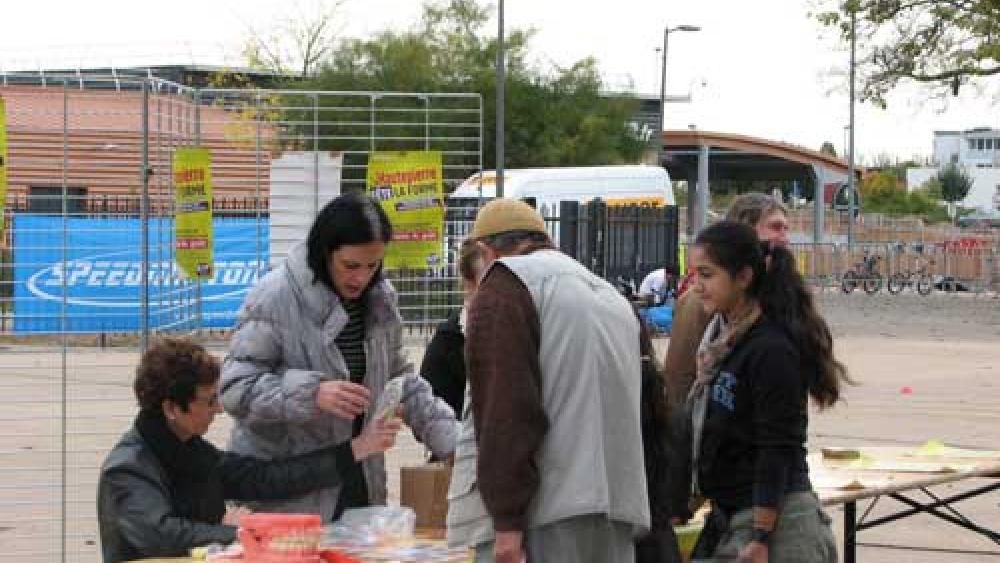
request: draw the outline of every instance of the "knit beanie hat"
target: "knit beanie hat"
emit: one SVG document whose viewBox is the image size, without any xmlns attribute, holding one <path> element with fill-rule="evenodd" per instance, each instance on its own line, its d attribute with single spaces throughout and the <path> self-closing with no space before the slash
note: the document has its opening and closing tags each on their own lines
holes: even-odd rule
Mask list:
<svg viewBox="0 0 1000 563">
<path fill-rule="evenodd" d="M 474 240 L 502 233 L 514 231 L 523 231 L 547 233 L 544 218 L 533 208 L 520 200 L 500 198 L 491 201 L 479 210 L 471 233 L 468 237 Z"/>
</svg>

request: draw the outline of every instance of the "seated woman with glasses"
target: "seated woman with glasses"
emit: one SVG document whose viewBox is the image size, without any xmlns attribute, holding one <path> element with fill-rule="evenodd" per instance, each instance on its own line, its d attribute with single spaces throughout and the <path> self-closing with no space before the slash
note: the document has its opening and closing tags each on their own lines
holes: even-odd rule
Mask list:
<svg viewBox="0 0 1000 563">
<path fill-rule="evenodd" d="M 202 438 L 221 409 L 217 397 L 220 368 L 218 360 L 199 345 L 185 339 L 164 338 L 142 355 L 133 386 L 140 409 L 133 427 L 127 431 L 107 457 L 101 469 L 98 490 L 98 513 L 104 563 L 151 557 L 185 556 L 190 548 L 215 542 L 228 543 L 235 542 L 239 510 L 226 511 L 226 500 L 265 500 L 300 495 L 317 488 L 337 485 L 343 468 L 392 447 L 401 423 L 396 419 L 378 419 L 349 442 L 278 461 L 264 461 L 221 451 Z"/>
</svg>

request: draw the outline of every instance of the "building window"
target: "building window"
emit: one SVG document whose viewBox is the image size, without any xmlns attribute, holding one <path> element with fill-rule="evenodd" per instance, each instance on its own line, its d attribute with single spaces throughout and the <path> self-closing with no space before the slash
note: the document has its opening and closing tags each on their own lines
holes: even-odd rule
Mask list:
<svg viewBox="0 0 1000 563">
<path fill-rule="evenodd" d="M 976 139 L 968 139 L 968 147 L 970 151 L 972 151 L 976 150 Z"/>
<path fill-rule="evenodd" d="M 30 186 L 29 191 L 29 213 L 56 215 L 61 215 L 63 211 L 62 195 L 63 191 L 62 186 Z M 82 187 L 67 187 L 67 214 L 72 215 L 84 214 L 87 189 Z"/>
<path fill-rule="evenodd" d="M 985 139 L 979 138 L 981 139 L 977 139 L 977 147 L 979 151 L 984 151 L 985 149 Z"/>
<path fill-rule="evenodd" d="M 993 139 L 991 138 L 987 138 L 989 139 L 985 139 L 985 150 L 989 151 L 993 150 Z"/>
</svg>

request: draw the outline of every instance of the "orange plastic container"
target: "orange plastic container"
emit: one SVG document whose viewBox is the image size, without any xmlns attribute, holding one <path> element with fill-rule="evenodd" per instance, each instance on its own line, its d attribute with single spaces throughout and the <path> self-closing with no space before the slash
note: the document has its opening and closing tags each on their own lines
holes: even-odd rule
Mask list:
<svg viewBox="0 0 1000 563">
<path fill-rule="evenodd" d="M 240 518 L 239 538 L 244 552 L 244 560 L 250 563 L 317 563 L 321 561 L 319 554 L 319 544 L 323 532 L 321 517 L 315 514 L 254 513 Z"/>
</svg>

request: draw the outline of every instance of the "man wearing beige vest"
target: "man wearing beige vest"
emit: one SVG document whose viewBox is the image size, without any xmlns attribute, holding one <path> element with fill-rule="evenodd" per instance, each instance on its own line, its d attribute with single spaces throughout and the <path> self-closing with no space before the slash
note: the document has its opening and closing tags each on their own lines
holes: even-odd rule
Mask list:
<svg viewBox="0 0 1000 563">
<path fill-rule="evenodd" d="M 630 306 L 611 285 L 553 247 L 541 216 L 531 207 L 517 200 L 497 199 L 480 209 L 470 238 L 478 242 L 488 264 L 477 293 L 469 305 L 466 350 L 470 400 L 465 410 L 449 496 L 448 532 L 450 544 L 474 547 L 477 562 L 520 563 L 633 563 L 635 537 L 649 529 L 649 515 L 640 424 L 640 360 L 638 322 Z"/>
</svg>

